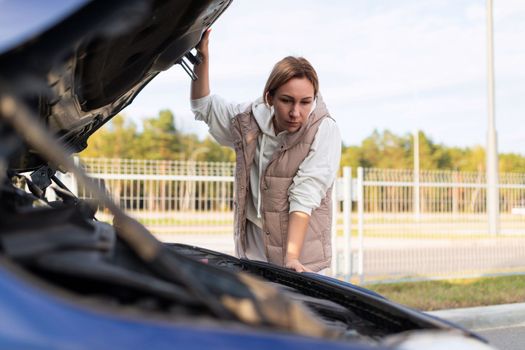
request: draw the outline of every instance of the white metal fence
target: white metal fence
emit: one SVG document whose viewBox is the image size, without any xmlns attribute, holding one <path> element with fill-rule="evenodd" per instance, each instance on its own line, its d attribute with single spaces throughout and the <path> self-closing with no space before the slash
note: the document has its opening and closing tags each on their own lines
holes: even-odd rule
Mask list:
<svg viewBox="0 0 525 350">
<path fill-rule="evenodd" d="M 371 169 L 356 168 L 357 176 L 352 178 L 351 169 L 345 168 L 335 187 L 334 206 L 334 258 L 333 275 L 361 283 L 390 280 L 460 277 L 492 274 L 525 273 L 525 174 L 500 174 L 500 228 L 498 236 L 489 235 L 485 201 L 486 189 L 484 174 L 452 171 L 422 171 L 415 177 L 413 170 Z M 233 252 L 232 228 L 233 224 L 233 163 L 216 163 L 185 161 L 165 161 L 110 159 L 83 159 L 82 163 L 91 175 L 99 179 L 117 202 L 133 216 L 141 221 L 162 240 L 193 244 L 229 253 Z M 112 220 L 108 213 L 102 210 L 96 215 L 100 220 Z M 89 194 L 77 187 L 80 198 L 89 198 Z M 72 186 L 76 188 L 75 182 L 71 178 Z"/>
<path fill-rule="evenodd" d="M 486 207 L 486 187 L 484 174 L 452 171 L 421 171 L 417 177 L 411 170 L 364 169 L 359 167 L 355 189 L 357 193 L 357 246 L 355 250 L 357 257 L 357 273 L 361 282 L 390 279 L 412 279 L 434 277 L 462 277 L 474 275 L 525 272 L 525 216 L 518 214 L 525 203 L 525 174 L 500 174 L 500 227 L 498 235 L 489 235 Z"/>
</svg>

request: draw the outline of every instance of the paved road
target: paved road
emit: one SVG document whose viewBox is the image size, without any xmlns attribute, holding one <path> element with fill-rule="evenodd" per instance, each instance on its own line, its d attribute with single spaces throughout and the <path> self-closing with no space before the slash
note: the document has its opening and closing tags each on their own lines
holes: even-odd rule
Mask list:
<svg viewBox="0 0 525 350">
<path fill-rule="evenodd" d="M 494 348 L 505 350 L 521 350 L 525 348 L 525 303 L 515 303 L 513 304 L 508 304 L 478 307 L 443 310 L 428 312 L 433 315 L 448 320 L 465 328 L 470 329 L 487 339 Z"/>
<path fill-rule="evenodd" d="M 484 337 L 489 341 L 491 345 L 498 349 L 503 350 L 523 350 L 525 347 L 525 325 L 521 325 L 517 326 L 481 330 L 475 331 L 479 334 Z"/>
<path fill-rule="evenodd" d="M 517 240 L 512 239 L 507 241 L 495 243 L 491 245 L 481 245 L 475 240 L 467 242 L 456 242 L 446 246 L 442 246 L 437 242 L 430 246 L 423 244 L 417 247 L 412 246 L 408 243 L 405 247 L 380 248 L 372 247 L 364 250 L 364 269 L 368 278 L 379 277 L 386 275 L 391 276 L 439 275 L 452 276 L 459 273 L 482 271 L 486 273 L 492 271 L 497 272 L 501 269 L 506 271 L 521 270 L 525 267 L 525 239 Z"/>
<path fill-rule="evenodd" d="M 503 239 L 406 239 L 368 238 L 364 239 L 364 264 L 365 280 L 370 281 L 386 277 L 395 278 L 426 276 L 454 276 L 481 273 L 522 271 L 525 266 L 525 239 L 508 237 Z M 208 248 L 230 254 L 234 251 L 232 235 L 228 234 L 160 234 L 159 238 L 165 241 L 189 244 Z M 353 275 L 357 275 L 358 258 L 357 249 L 357 239 L 352 239 L 353 261 Z M 336 245 L 340 251 L 339 260 L 342 264 L 342 250 L 345 242 L 340 237 Z"/>
</svg>

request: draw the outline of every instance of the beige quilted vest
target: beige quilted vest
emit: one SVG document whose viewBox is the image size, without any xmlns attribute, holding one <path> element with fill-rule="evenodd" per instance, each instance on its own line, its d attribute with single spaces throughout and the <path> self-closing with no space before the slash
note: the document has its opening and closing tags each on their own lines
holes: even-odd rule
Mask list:
<svg viewBox="0 0 525 350">
<path fill-rule="evenodd" d="M 288 190 L 302 162 L 307 156 L 320 124 L 323 119 L 329 116 L 325 104 L 319 96 L 315 109 L 309 117 L 307 121 L 298 131 L 287 136 L 272 157 L 261 179 L 261 208 L 266 254 L 269 262 L 283 266 L 286 250 L 289 213 Z M 246 247 L 246 202 L 251 199 L 249 179 L 250 170 L 255 156 L 257 141 L 260 130 L 250 109 L 232 118 L 234 145 L 236 156 L 235 183 L 235 212 L 234 235 L 236 243 L 241 245 L 244 251 Z M 329 188 L 319 207 L 312 211 L 300 259 L 301 263 L 314 271 L 319 271 L 330 266 L 331 258 L 331 188 Z"/>
</svg>

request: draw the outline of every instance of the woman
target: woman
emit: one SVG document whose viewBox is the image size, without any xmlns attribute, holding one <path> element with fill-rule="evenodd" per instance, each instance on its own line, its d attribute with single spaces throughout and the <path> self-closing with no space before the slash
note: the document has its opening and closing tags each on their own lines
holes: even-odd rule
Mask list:
<svg viewBox="0 0 525 350">
<path fill-rule="evenodd" d="M 210 95 L 209 78 L 209 58 L 208 45 L 210 31 L 206 31 L 197 48 L 203 62 L 194 68 L 199 79 L 191 83 L 191 105 L 196 119 L 208 123 L 210 133 L 219 143 L 235 149 L 237 158 L 235 180 L 235 246 L 237 257 L 270 262 L 301 272 L 306 271 L 324 273 L 331 263 L 331 188 L 339 165 L 341 150 L 341 137 L 335 121 L 329 116 L 325 105 L 318 93 L 319 85 L 316 72 L 306 59 L 298 57 L 286 57 L 275 65 L 265 86 L 263 96 L 252 103 L 242 104 L 232 104 L 215 95 Z"/>
</svg>

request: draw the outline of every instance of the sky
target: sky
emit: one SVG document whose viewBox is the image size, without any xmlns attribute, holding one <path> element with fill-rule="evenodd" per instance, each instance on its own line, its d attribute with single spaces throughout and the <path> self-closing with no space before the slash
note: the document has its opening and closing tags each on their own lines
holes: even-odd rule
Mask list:
<svg viewBox="0 0 525 350">
<path fill-rule="evenodd" d="M 340 128 L 345 145 L 357 145 L 375 130 L 390 130 L 401 135 L 421 129 L 436 142 L 451 146 L 469 147 L 486 143 L 487 117 L 486 4 L 480 0 L 343 0 L 311 1 L 283 0 L 246 1 L 236 0 L 213 26 L 210 39 L 210 75 L 212 92 L 234 102 L 252 101 L 260 95 L 273 64 L 286 55 L 302 55 L 312 62 L 319 75 L 321 91 L 330 111 Z M 525 154 L 525 30 L 525 0 L 494 0 L 494 29 L 496 96 L 496 123 L 500 152 Z M 139 123 L 141 118 L 155 116 L 160 109 L 168 108 L 174 112 L 178 128 L 185 132 L 193 132 L 204 138 L 208 127 L 193 119 L 189 104 L 189 78 L 180 66 L 174 66 L 151 82 L 124 113 Z"/>
<path fill-rule="evenodd" d="M 212 92 L 234 102 L 248 102 L 260 96 L 267 78 L 275 62 L 288 55 L 304 56 L 313 64 L 319 75 L 321 91 L 333 118 L 338 122 L 345 145 L 357 145 L 375 130 L 389 130 L 401 136 L 421 129 L 436 142 L 451 146 L 469 147 L 486 144 L 487 118 L 486 0 L 267 0 L 263 1 L 235 0 L 212 27 L 210 47 L 211 56 L 210 75 Z M 500 152 L 525 154 L 525 127 L 522 122 L 525 112 L 525 0 L 494 0 L 494 30 L 496 97 L 496 123 Z M 180 66 L 176 65 L 156 77 L 122 113 L 140 126 L 143 118 L 156 116 L 161 109 L 170 109 L 175 115 L 177 128 L 188 133 L 197 133 L 201 138 L 207 135 L 206 125 L 193 119 L 189 101 L 190 79 Z M 0 15 L 0 37 L 6 37 L 20 29 L 18 23 L 25 23 L 7 10 L 17 2 L 0 0 L 4 15 Z M 32 10 L 40 14 L 48 8 L 36 0 L 27 0 L 28 16 Z M 50 0 L 56 6 L 75 8 L 75 1 Z M 28 34 L 34 29 L 27 26 Z M 2 43 L 10 42 L 2 38 Z"/>
</svg>

